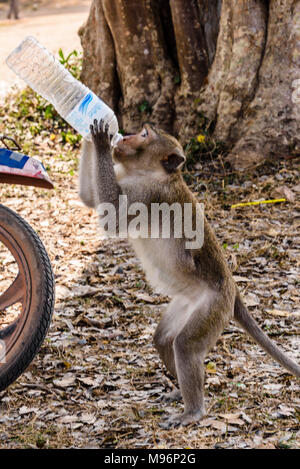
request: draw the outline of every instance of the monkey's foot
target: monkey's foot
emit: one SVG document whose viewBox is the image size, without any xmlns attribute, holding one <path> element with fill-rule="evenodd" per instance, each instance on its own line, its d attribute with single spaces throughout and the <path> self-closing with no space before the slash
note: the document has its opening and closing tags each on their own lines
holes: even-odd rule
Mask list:
<svg viewBox="0 0 300 469">
<path fill-rule="evenodd" d="M 172 416 L 165 421 L 160 423 L 159 426 L 164 429 L 168 429 L 173 428 L 179 426 L 186 426 L 193 423 L 197 423 L 199 421 L 204 417 L 206 413 L 204 409 L 201 409 L 195 412 L 185 412 L 182 414 L 176 414 Z"/>
<path fill-rule="evenodd" d="M 180 390 L 176 388 L 177 389 L 175 389 L 169 393 L 168 393 L 162 397 L 162 399 L 163 401 L 169 403 L 174 402 L 178 401 L 177 402 L 182 400 L 182 398 Z"/>
</svg>

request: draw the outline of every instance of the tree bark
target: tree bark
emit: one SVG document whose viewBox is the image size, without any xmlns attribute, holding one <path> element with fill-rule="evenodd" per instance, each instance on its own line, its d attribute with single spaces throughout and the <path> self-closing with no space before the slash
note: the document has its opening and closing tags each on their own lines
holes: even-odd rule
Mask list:
<svg viewBox="0 0 300 469">
<path fill-rule="evenodd" d="M 115 50 L 111 33 L 104 15 L 103 6 L 101 1 L 94 0 L 91 5 L 90 12 L 87 22 L 79 31 L 84 50 L 81 79 L 110 106 L 115 109 L 117 108 L 120 96 L 119 81 L 116 66 L 117 66 L 116 59 Z"/>
<path fill-rule="evenodd" d="M 299 152 L 299 99 L 292 99 L 300 85 L 300 27 L 300 0 L 179 0 L 93 0 L 88 21 L 80 30 L 84 54 L 82 80 L 116 111 L 121 126 L 127 131 L 136 131 L 144 121 L 151 121 L 178 136 L 183 144 L 200 132 L 203 114 L 209 122 L 213 139 L 223 142 L 230 150 L 228 158 L 235 169 L 248 168 L 268 158 L 276 158 Z"/>
<path fill-rule="evenodd" d="M 299 27 L 300 3 L 296 0 L 270 0 L 272 1 L 242 0 L 234 3 L 230 0 L 223 0 L 220 28 L 216 56 L 208 77 L 208 84 L 201 95 L 201 103 L 198 108 L 215 124 L 214 137 L 233 147 L 228 159 L 236 169 L 246 169 L 259 163 L 268 158 L 278 158 L 300 150 L 299 129 L 299 117 L 297 118 L 297 103 L 292 102 L 293 81 L 300 77 L 300 31 Z"/>
<path fill-rule="evenodd" d="M 238 136 L 230 158 L 234 168 L 246 168 L 267 159 L 280 158 L 292 155 L 300 155 L 300 131 L 299 104 L 293 98 L 293 85 L 300 76 L 300 4 L 298 0 L 271 0 L 269 10 L 267 28 L 267 39 L 261 64 L 258 70 L 258 77 L 256 91 L 250 103 L 245 109 L 243 118 L 236 130 Z"/>
</svg>

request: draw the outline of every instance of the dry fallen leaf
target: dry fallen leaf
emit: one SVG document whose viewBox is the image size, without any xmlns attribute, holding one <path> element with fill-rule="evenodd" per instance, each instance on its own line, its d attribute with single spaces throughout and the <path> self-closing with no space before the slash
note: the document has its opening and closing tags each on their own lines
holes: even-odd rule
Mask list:
<svg viewBox="0 0 300 469">
<path fill-rule="evenodd" d="M 221 431 L 221 433 L 234 432 L 238 431 L 236 430 L 238 429 L 221 421 L 215 419 L 209 418 L 211 419 L 206 419 L 201 421 L 199 425 L 200 427 L 204 426 L 205 427 L 211 427 L 217 430 Z"/>
<path fill-rule="evenodd" d="M 292 314 L 290 312 L 286 311 L 279 310 L 273 309 L 271 310 L 266 310 L 267 313 L 274 316 L 284 317 L 288 317 Z"/>
<path fill-rule="evenodd" d="M 78 421 L 78 417 L 75 415 L 66 415 L 58 419 L 58 421 L 59 423 L 68 424 Z"/>
<path fill-rule="evenodd" d="M 250 279 L 245 277 L 243 277 L 239 275 L 233 275 L 234 280 L 238 283 L 243 282 L 250 282 Z"/>
<path fill-rule="evenodd" d="M 295 415 L 295 409 L 287 406 L 283 404 L 280 404 L 278 407 L 278 412 L 280 416 L 288 417 L 293 415 L 294 413 Z"/>
<path fill-rule="evenodd" d="M 295 195 L 293 191 L 289 188 L 286 186 L 280 186 L 275 189 L 274 189 L 272 193 L 272 197 L 277 198 L 282 198 L 280 197 L 286 198 L 286 200 L 290 202 L 294 202 L 295 200 Z"/>
<path fill-rule="evenodd" d="M 96 420 L 96 416 L 93 415 L 89 413 L 83 413 L 79 418 L 80 421 L 87 424 L 93 424 Z"/>
<path fill-rule="evenodd" d="M 246 306 L 258 306 L 260 304 L 260 300 L 258 296 L 256 294 L 252 293 L 248 293 L 247 295 L 243 297 L 243 301 L 245 302 Z"/>
<path fill-rule="evenodd" d="M 157 299 L 145 293 L 137 292 L 136 294 L 135 292 L 135 297 L 139 300 L 141 300 L 147 303 L 154 303 L 156 300 Z"/>
<path fill-rule="evenodd" d="M 100 240 L 97 214 L 82 205 L 77 194 L 77 171 L 79 148 L 60 144 L 60 130 L 55 128 L 56 136 L 50 149 L 48 136 L 53 132 L 52 123 L 36 137 L 31 134 L 29 119 L 22 117 L 17 128 L 14 123 L 19 104 L 12 98 L 6 107 L 0 108 L 0 133 L 16 132 L 18 137 L 35 148 L 44 164 L 51 168 L 51 176 L 56 186 L 55 191 L 43 191 L 28 187 L 0 185 L 1 202 L 18 212 L 38 231 L 49 253 L 55 274 L 57 298 L 55 313 L 48 335 L 41 350 L 29 369 L 1 395 L 0 436 L 1 446 L 11 448 L 32 447 L 41 440 L 45 447 L 151 448 L 155 445 L 165 448 L 215 448 L 218 443 L 230 448 L 276 447 L 280 438 L 290 431 L 296 435 L 286 443 L 299 447 L 297 411 L 298 383 L 246 336 L 237 323 L 231 321 L 216 347 L 211 350 L 207 361 L 217 365 L 206 371 L 206 390 L 210 419 L 191 426 L 164 431 L 157 425 L 167 412 L 182 412 L 182 403 L 162 404 L 160 398 L 170 387 L 170 379 L 153 345 L 153 334 L 168 300 L 151 292 L 133 252 L 125 240 Z M 224 211 L 224 188 L 218 178 L 207 179 L 205 211 L 214 225 L 218 239 L 229 247 L 223 250 L 235 272 L 234 278 L 243 294 L 254 307 L 251 314 L 275 336 L 271 338 L 298 361 L 299 307 L 299 203 L 297 199 L 300 191 L 298 169 L 289 164 L 279 172 L 254 174 L 229 178 L 227 195 L 229 203 L 239 200 L 256 200 L 271 193 L 278 185 L 287 187 L 297 196 L 292 203 L 252 207 L 231 215 Z M 9 260 L 4 258 L 2 266 L 9 269 Z"/>
<path fill-rule="evenodd" d="M 240 411 L 239 413 L 225 414 L 219 414 L 219 416 L 223 418 L 227 423 L 235 425 L 245 425 L 245 422 L 239 418 L 238 418 L 240 415 Z"/>
<path fill-rule="evenodd" d="M 20 407 L 19 412 L 20 415 L 24 415 L 32 413 L 36 413 L 38 410 L 38 408 L 32 407 L 32 408 L 25 406 L 27 405 L 22 405 L 24 406 Z"/>
<path fill-rule="evenodd" d="M 53 384 L 59 387 L 63 388 L 68 387 L 74 385 L 76 379 L 74 375 L 66 375 L 66 376 L 60 379 L 55 379 L 53 380 Z"/>
<path fill-rule="evenodd" d="M 98 385 L 98 382 L 93 379 L 89 377 L 85 377 L 81 378 L 82 377 L 78 378 L 77 377 L 78 381 L 79 381 L 87 386 L 93 386 Z"/>
</svg>

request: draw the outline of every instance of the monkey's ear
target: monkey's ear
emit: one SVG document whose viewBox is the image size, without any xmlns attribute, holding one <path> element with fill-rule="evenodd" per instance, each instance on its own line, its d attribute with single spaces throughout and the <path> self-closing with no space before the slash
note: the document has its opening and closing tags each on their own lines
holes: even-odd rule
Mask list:
<svg viewBox="0 0 300 469">
<path fill-rule="evenodd" d="M 173 171 L 177 170 L 182 167 L 185 162 L 186 159 L 184 155 L 174 152 L 172 153 L 171 153 L 165 158 L 161 161 L 162 165 L 167 172 L 170 173 L 175 172 Z"/>
</svg>

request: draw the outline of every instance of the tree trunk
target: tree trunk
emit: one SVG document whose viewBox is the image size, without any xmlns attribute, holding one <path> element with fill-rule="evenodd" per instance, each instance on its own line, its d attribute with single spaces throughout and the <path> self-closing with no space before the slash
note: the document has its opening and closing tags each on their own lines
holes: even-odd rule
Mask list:
<svg viewBox="0 0 300 469">
<path fill-rule="evenodd" d="M 209 122 L 213 138 L 224 143 L 231 150 L 227 158 L 236 169 L 245 169 L 269 158 L 276 158 L 300 152 L 299 90 L 300 86 L 300 4 L 299 0 L 166 0 L 93 0 L 88 21 L 80 30 L 84 54 L 82 80 L 116 111 L 121 126 L 127 131 L 135 131 L 140 128 L 143 121 L 151 121 L 178 136 L 183 144 L 200 132 L 204 115 Z"/>
</svg>

